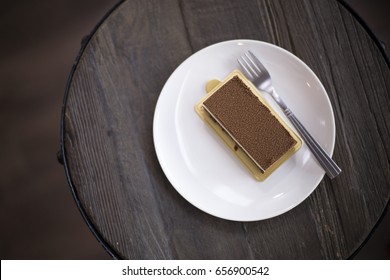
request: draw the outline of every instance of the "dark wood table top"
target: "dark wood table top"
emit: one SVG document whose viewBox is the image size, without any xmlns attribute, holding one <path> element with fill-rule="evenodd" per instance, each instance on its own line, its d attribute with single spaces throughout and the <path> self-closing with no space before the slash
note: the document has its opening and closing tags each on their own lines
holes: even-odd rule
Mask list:
<svg viewBox="0 0 390 280">
<path fill-rule="evenodd" d="M 61 142 L 66 174 L 77 204 L 90 229 L 113 257 L 132 259 L 348 259 L 360 248 L 383 214 L 389 202 L 390 192 L 390 100 L 389 96 L 390 82 L 389 63 L 380 44 L 360 20 L 341 2 L 334 0 L 241 0 L 192 0 L 180 1 L 130 0 L 119 3 L 85 40 L 70 76 L 63 107 Z M 296 55 L 312 69 L 324 85 L 334 110 L 336 126 L 336 143 L 333 157 L 344 172 L 334 180 L 325 177 L 311 195 L 295 208 L 275 218 L 254 222 L 237 222 L 224 220 L 205 213 L 187 202 L 168 181 L 159 164 L 153 144 L 153 117 L 157 100 L 164 84 L 178 65 L 195 52 L 217 42 L 243 38 L 264 41 L 280 46 Z"/>
</svg>

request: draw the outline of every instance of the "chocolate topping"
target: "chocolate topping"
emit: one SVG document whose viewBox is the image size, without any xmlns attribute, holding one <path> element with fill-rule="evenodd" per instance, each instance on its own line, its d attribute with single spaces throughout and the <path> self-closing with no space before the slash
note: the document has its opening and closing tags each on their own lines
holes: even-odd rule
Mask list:
<svg viewBox="0 0 390 280">
<path fill-rule="evenodd" d="M 295 140 L 271 112 L 239 77 L 235 76 L 227 82 L 203 103 L 204 107 L 209 113 L 230 135 L 237 143 L 255 162 L 263 171 L 269 167 L 281 157 L 296 144 Z"/>
</svg>

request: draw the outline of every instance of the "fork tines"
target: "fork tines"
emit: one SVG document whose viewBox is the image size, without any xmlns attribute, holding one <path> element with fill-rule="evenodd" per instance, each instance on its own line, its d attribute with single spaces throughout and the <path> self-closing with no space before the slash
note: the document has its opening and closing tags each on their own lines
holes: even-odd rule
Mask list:
<svg viewBox="0 0 390 280">
<path fill-rule="evenodd" d="M 248 51 L 238 59 L 238 61 L 241 66 L 250 79 L 254 79 L 259 77 L 262 74 L 266 74 L 261 72 L 267 72 L 264 66 L 259 60 L 252 52 L 248 50 Z"/>
</svg>

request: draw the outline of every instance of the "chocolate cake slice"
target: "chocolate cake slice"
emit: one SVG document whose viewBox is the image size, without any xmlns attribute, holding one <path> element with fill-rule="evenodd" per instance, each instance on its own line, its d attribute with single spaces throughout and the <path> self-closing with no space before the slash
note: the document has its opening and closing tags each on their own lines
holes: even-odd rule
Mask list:
<svg viewBox="0 0 390 280">
<path fill-rule="evenodd" d="M 273 165 L 279 159 L 297 144 L 297 141 L 291 136 L 289 132 L 279 121 L 266 105 L 265 106 L 254 92 L 237 76 L 234 76 L 217 90 L 203 102 L 202 106 L 207 113 L 223 128 L 236 143 L 261 170 L 263 172 Z"/>
</svg>

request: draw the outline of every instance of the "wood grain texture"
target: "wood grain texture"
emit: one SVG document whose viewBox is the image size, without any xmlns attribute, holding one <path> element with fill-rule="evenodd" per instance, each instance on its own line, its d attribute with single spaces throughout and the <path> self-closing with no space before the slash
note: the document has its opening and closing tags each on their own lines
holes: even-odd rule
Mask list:
<svg viewBox="0 0 390 280">
<path fill-rule="evenodd" d="M 348 258 L 362 243 L 379 218 L 388 202 L 390 194 L 390 133 L 389 68 L 378 47 L 357 20 L 337 1 L 283 0 L 229 0 L 145 1 L 131 0 L 119 5 L 93 34 L 78 61 L 69 83 L 64 113 L 64 153 L 65 163 L 76 198 L 92 226 L 117 257 L 135 259 L 335 259 Z M 343 169 L 342 175 L 333 180 L 324 178 L 316 190 L 301 204 L 285 214 L 269 220 L 247 223 L 231 222 L 213 217 L 197 209 L 182 198 L 168 182 L 159 165 L 154 149 L 152 134 L 153 113 L 160 92 L 167 78 L 180 63 L 194 52 L 213 43 L 236 38 L 256 39 L 273 43 L 294 53 L 309 65 L 324 84 L 334 109 L 337 131 L 334 157 Z"/>
</svg>

